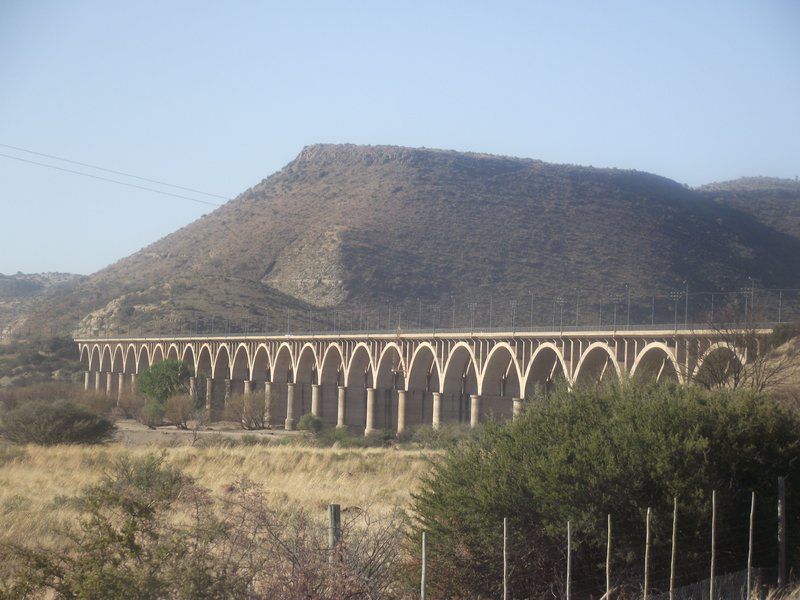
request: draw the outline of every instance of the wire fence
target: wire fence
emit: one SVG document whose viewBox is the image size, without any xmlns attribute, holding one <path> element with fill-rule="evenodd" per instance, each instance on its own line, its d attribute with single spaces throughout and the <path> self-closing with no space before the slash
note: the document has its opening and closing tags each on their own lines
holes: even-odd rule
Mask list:
<svg viewBox="0 0 800 600">
<path fill-rule="evenodd" d="M 603 296 L 576 289 L 560 295 L 514 294 L 496 294 L 468 299 L 454 297 L 434 302 L 418 299 L 401 302 L 372 301 L 369 305 L 355 302 L 346 306 L 324 309 L 313 307 L 280 309 L 267 307 L 256 312 L 263 313 L 243 318 L 233 318 L 228 314 L 203 314 L 189 310 L 180 316 L 154 320 L 144 325 L 113 324 L 113 332 L 134 337 L 155 334 L 172 336 L 213 335 L 357 334 L 402 332 L 495 331 L 547 331 L 661 329 L 698 328 L 709 324 L 724 323 L 744 326 L 763 325 L 767 326 L 800 320 L 800 289 L 765 289 L 751 286 L 737 290 L 706 292 L 686 289 L 633 294 L 629 287 L 618 294 Z M 101 326 L 91 332 L 98 337 L 112 330 Z"/>
<path fill-rule="evenodd" d="M 619 598 L 651 600 L 747 600 L 766 597 L 770 588 L 784 588 L 787 583 L 787 559 L 786 490 L 783 477 L 778 479 L 778 494 L 764 494 L 757 514 L 755 491 L 751 496 L 749 513 L 719 515 L 721 502 L 716 491 L 712 493 L 707 535 L 702 538 L 709 550 L 705 556 L 684 556 L 687 536 L 698 535 L 698 531 L 685 531 L 680 525 L 680 502 L 676 497 L 669 530 L 656 535 L 649 507 L 640 532 L 615 531 L 613 515 L 607 515 L 606 554 L 581 558 L 574 548 L 581 543 L 581 531 L 569 522 L 564 525 L 564 550 L 561 556 L 562 572 L 551 588 L 552 596 L 567 599 L 600 598 L 604 600 Z M 524 531 L 515 532 L 508 518 L 497 524 L 503 543 L 498 546 L 498 559 L 502 547 L 502 569 L 497 572 L 497 594 L 505 600 L 517 597 L 530 597 L 525 590 L 514 590 L 513 554 L 523 556 L 537 550 L 521 546 L 514 537 L 524 538 Z M 421 551 L 420 588 L 423 599 L 429 584 L 429 553 L 432 546 L 435 554 L 435 544 L 424 533 Z M 641 534 L 641 554 L 637 554 L 639 567 L 631 571 L 630 560 L 624 569 L 618 563 L 617 546 L 622 546 L 625 552 L 633 552 L 631 535 Z M 598 575 L 587 579 L 575 577 L 575 562 L 580 559 L 586 573 L 586 564 L 591 564 Z M 602 575 L 595 568 L 602 564 Z"/>
</svg>

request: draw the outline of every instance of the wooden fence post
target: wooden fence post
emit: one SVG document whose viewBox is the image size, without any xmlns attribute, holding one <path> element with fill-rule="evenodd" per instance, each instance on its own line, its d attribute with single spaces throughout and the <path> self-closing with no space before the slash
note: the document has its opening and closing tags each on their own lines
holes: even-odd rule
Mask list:
<svg viewBox="0 0 800 600">
<path fill-rule="evenodd" d="M 779 477 L 778 480 L 778 576 L 778 587 L 781 588 L 786 584 L 786 502 L 785 477 Z"/>
<path fill-rule="evenodd" d="M 508 520 L 504 516 L 503 523 L 503 600 L 508 600 Z"/>
<path fill-rule="evenodd" d="M 649 563 L 651 539 L 650 528 L 651 508 L 648 506 L 646 516 L 646 537 L 645 554 L 644 577 L 644 581 L 643 600 L 647 600 L 648 596 L 649 572 Z"/>
<path fill-rule="evenodd" d="M 716 491 L 712 490 L 712 517 L 711 540 L 711 553 L 710 572 L 709 595 L 710 600 L 714 600 L 715 586 L 715 572 L 716 550 Z"/>
<path fill-rule="evenodd" d="M 670 573 L 669 586 L 669 600 L 674 600 L 674 588 L 676 559 L 677 525 L 677 514 L 678 504 L 677 497 L 674 497 L 673 506 L 672 544 L 671 551 Z"/>
<path fill-rule="evenodd" d="M 328 537 L 329 555 L 329 561 L 333 561 L 335 553 L 336 547 L 339 543 L 341 538 L 341 512 L 339 504 L 329 504 L 329 533 Z"/>
<path fill-rule="evenodd" d="M 566 584 L 566 600 L 571 600 L 571 528 L 570 521 L 567 521 L 567 561 Z"/>
<path fill-rule="evenodd" d="M 752 588 L 752 566 L 753 548 L 755 505 L 756 496 L 754 490 L 751 494 L 751 503 L 749 524 L 748 543 L 747 570 L 746 599 L 750 600 Z"/>
<path fill-rule="evenodd" d="M 422 551 L 421 574 L 421 584 L 420 599 L 425 600 L 426 596 L 426 581 L 427 559 L 427 537 L 426 532 L 422 531 Z"/>
<path fill-rule="evenodd" d="M 611 596 L 611 578 L 610 574 L 611 552 L 611 515 L 608 513 L 607 520 L 607 543 L 606 566 L 606 589 L 605 600 L 610 600 Z"/>
</svg>

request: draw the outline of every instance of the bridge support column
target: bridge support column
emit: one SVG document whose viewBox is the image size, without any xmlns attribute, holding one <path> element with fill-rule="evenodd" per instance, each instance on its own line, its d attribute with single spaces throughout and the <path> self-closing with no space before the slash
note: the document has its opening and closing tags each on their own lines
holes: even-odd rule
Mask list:
<svg viewBox="0 0 800 600">
<path fill-rule="evenodd" d="M 367 388 L 366 393 L 366 413 L 365 436 L 372 434 L 375 430 L 375 388 Z"/>
<path fill-rule="evenodd" d="M 406 402 L 407 392 L 404 390 L 398 390 L 397 393 L 398 397 L 397 416 L 397 434 L 399 435 L 403 433 L 406 426 Z"/>
<path fill-rule="evenodd" d="M 518 418 L 522 411 L 523 407 L 523 403 L 521 398 L 512 398 L 513 405 L 512 414 L 514 420 Z"/>
<path fill-rule="evenodd" d="M 264 423 L 267 428 L 272 428 L 271 415 L 271 402 L 272 390 L 270 381 L 265 381 L 264 411 Z"/>
<path fill-rule="evenodd" d="M 111 398 L 113 394 L 114 376 L 114 372 L 108 372 L 106 376 L 105 387 L 106 396 Z"/>
<path fill-rule="evenodd" d="M 102 388 L 103 378 L 103 373 L 99 371 L 95 372 L 95 384 L 94 388 L 96 392 L 100 392 Z"/>
<path fill-rule="evenodd" d="M 130 390 L 133 395 L 137 392 L 137 385 L 136 381 L 137 375 L 133 372 L 130 376 Z"/>
<path fill-rule="evenodd" d="M 214 384 L 214 380 L 210 377 L 206 377 L 206 391 L 205 406 L 208 413 L 209 422 L 211 418 L 211 411 L 213 402 Z"/>
<path fill-rule="evenodd" d="M 311 412 L 314 416 L 318 417 L 322 417 L 321 410 L 321 386 L 318 384 L 312 384 L 311 391 Z"/>
<path fill-rule="evenodd" d="M 441 428 L 441 393 L 437 392 L 432 392 L 432 429 L 437 430 Z"/>
<path fill-rule="evenodd" d="M 346 390 L 345 386 L 338 386 L 337 407 L 337 428 L 345 428 L 345 412 Z"/>
<path fill-rule="evenodd" d="M 477 427 L 480 421 L 481 401 L 481 397 L 475 393 L 470 396 L 470 426 L 473 428 Z"/>
<path fill-rule="evenodd" d="M 231 397 L 232 383 L 231 379 L 224 379 L 224 394 L 223 405 L 225 409 L 227 409 Z"/>
<path fill-rule="evenodd" d="M 285 429 L 288 431 L 294 430 L 295 426 L 294 409 L 294 392 L 295 384 L 291 383 L 287 383 L 287 403 L 286 410 Z"/>
<path fill-rule="evenodd" d="M 253 381 L 246 379 L 243 383 L 243 393 L 244 395 L 248 395 L 252 394 L 253 386 Z"/>
<path fill-rule="evenodd" d="M 190 377 L 189 380 L 189 396 L 196 400 L 197 396 L 197 381 L 196 377 Z"/>
<path fill-rule="evenodd" d="M 119 406 L 122 399 L 125 377 L 124 373 L 118 373 L 117 382 L 117 390 L 116 405 Z"/>
<path fill-rule="evenodd" d="M 89 371 L 85 371 L 84 374 L 84 387 L 87 392 L 90 388 L 91 376 L 91 372 Z"/>
</svg>

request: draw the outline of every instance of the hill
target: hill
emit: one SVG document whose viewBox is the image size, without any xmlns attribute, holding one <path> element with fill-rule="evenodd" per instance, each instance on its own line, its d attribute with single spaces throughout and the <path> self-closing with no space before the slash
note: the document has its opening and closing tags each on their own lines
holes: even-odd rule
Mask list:
<svg viewBox="0 0 800 600">
<path fill-rule="evenodd" d="M 18 273 L 10 275 L 4 275 L 0 273 L 0 340 L 11 323 L 29 310 L 37 299 L 43 296 L 55 294 L 68 289 L 83 279 L 80 275 L 64 273 L 42 273 L 30 274 Z"/>
<path fill-rule="evenodd" d="M 701 187 L 698 191 L 705 196 L 721 204 L 732 207 L 754 216 L 758 221 L 783 233 L 800 239 L 800 181 L 785 179 L 761 177 L 748 177 L 725 182 L 714 183 Z"/>
<path fill-rule="evenodd" d="M 213 212 L 77 284 L 72 290 L 40 301 L 16 327 L 33 327 L 44 320 L 63 329 L 77 327 L 80 333 L 207 328 L 215 315 L 217 332 L 234 320 L 238 327 L 285 329 L 285 321 L 329 323 L 335 306 L 347 312 L 350 325 L 363 324 L 364 311 L 386 322 L 398 304 L 406 303 L 406 317 L 424 305 L 423 321 L 430 318 L 435 304 L 444 316 L 451 304 L 495 298 L 497 304 L 534 293 L 542 313 L 550 310 L 553 296 L 577 289 L 595 300 L 622 291 L 626 283 L 643 292 L 674 289 L 686 279 L 694 289 L 739 288 L 751 275 L 759 285 L 782 286 L 800 284 L 800 240 L 736 206 L 720 203 L 708 190 L 694 191 L 664 177 L 635 171 L 550 164 L 535 160 L 448 151 L 384 146 L 317 145 L 306 147 L 293 162 Z"/>
</svg>

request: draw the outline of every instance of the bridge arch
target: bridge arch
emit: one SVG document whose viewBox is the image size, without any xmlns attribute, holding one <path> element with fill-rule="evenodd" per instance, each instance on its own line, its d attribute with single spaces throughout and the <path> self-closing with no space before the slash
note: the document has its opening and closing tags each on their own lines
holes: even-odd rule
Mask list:
<svg viewBox="0 0 800 600">
<path fill-rule="evenodd" d="M 111 371 L 117 373 L 123 372 L 124 368 L 124 349 L 122 344 L 117 344 L 114 348 L 111 365 Z"/>
<path fill-rule="evenodd" d="M 729 342 L 721 341 L 710 345 L 700 357 L 691 379 L 696 383 L 708 388 L 723 388 L 737 385 L 742 375 L 743 368 L 746 363 L 746 355 L 738 348 Z"/>
<path fill-rule="evenodd" d="M 102 347 L 102 350 L 100 356 L 100 366 L 99 370 L 104 373 L 111 372 L 112 360 L 111 347 L 107 344 Z"/>
<path fill-rule="evenodd" d="M 231 392 L 237 394 L 244 394 L 244 380 L 250 380 L 250 359 L 248 347 L 244 344 L 239 344 L 236 348 L 232 361 L 231 372 L 232 387 Z"/>
<path fill-rule="evenodd" d="M 671 349 L 664 342 L 651 342 L 644 346 L 635 358 L 630 374 L 631 378 L 641 381 L 654 381 L 658 382 L 667 379 L 683 384 L 683 375 Z"/>
<path fill-rule="evenodd" d="M 383 349 L 378 359 L 375 375 L 375 406 L 374 411 L 376 428 L 394 430 L 398 422 L 398 413 L 399 391 L 405 392 L 405 368 L 401 348 L 395 342 L 389 342 Z"/>
<path fill-rule="evenodd" d="M 318 382 L 320 386 L 320 416 L 326 426 L 335 426 L 338 422 L 338 388 L 345 385 L 345 375 L 343 354 L 340 345 L 334 342 L 328 345 L 322 356 L 318 376 Z"/>
<path fill-rule="evenodd" d="M 216 380 L 226 380 L 230 379 L 230 364 L 231 362 L 229 349 L 226 344 L 221 344 L 217 349 L 212 369 L 212 378 Z"/>
<path fill-rule="evenodd" d="M 374 388 L 375 371 L 371 354 L 369 347 L 363 343 L 359 343 L 354 347 L 345 375 L 346 394 L 345 407 L 345 416 L 344 421 L 346 426 L 359 430 L 366 426 L 366 404 L 367 388 Z"/>
<path fill-rule="evenodd" d="M 374 374 L 375 371 L 370 350 L 366 344 L 362 342 L 356 345 L 352 353 L 345 375 L 346 387 L 372 387 Z"/>
<path fill-rule="evenodd" d="M 193 375 L 197 375 L 197 361 L 195 351 L 192 344 L 190 343 L 185 346 L 182 354 L 180 359 L 187 367 Z"/>
<path fill-rule="evenodd" d="M 91 350 L 89 344 L 82 344 L 80 347 L 79 363 L 83 364 L 85 360 L 87 367 L 87 371 L 91 365 Z"/>
<path fill-rule="evenodd" d="M 271 374 L 271 358 L 268 347 L 263 343 L 258 345 L 252 358 L 250 369 L 252 379 L 259 382 L 271 381 L 270 372 Z"/>
<path fill-rule="evenodd" d="M 513 404 L 512 399 L 521 397 L 521 380 L 520 369 L 513 348 L 507 343 L 502 342 L 495 345 L 488 354 L 479 383 L 479 392 L 481 399 L 482 413 L 496 415 L 500 417 L 510 418 L 513 413 Z"/>
<path fill-rule="evenodd" d="M 166 360 L 175 360 L 175 361 L 179 360 L 179 352 L 177 344 L 173 343 L 169 345 L 166 355 Z"/>
<path fill-rule="evenodd" d="M 154 346 L 151 357 L 151 363 L 150 361 L 151 366 L 155 364 L 164 360 L 164 352 L 162 344 L 159 343 Z"/>
<path fill-rule="evenodd" d="M 552 342 L 546 342 L 539 345 L 533 353 L 524 376 L 525 386 L 525 398 L 529 400 L 540 395 L 548 396 L 559 382 L 569 382 L 569 370 L 560 348 Z"/>
<path fill-rule="evenodd" d="M 588 346 L 581 356 L 575 371 L 574 380 L 574 385 L 588 385 L 601 382 L 610 374 L 616 374 L 617 378 L 621 378 L 621 371 L 616 359 L 615 354 L 611 347 L 606 342 L 594 342 Z M 609 365 L 611 365 L 612 369 L 609 373 Z"/>
<path fill-rule="evenodd" d="M 439 393 L 441 388 L 440 383 L 440 368 L 435 349 L 429 342 L 423 342 L 418 345 L 413 354 L 409 363 L 406 381 L 407 396 L 406 419 L 406 426 L 411 427 L 420 424 L 431 424 L 433 420 L 433 393 Z"/>
<path fill-rule="evenodd" d="M 405 389 L 405 379 L 406 371 L 401 349 L 395 342 L 389 342 L 383 349 L 378 360 L 376 371 L 376 388 Z"/>
<path fill-rule="evenodd" d="M 468 423 L 470 419 L 470 396 L 478 394 L 478 374 L 477 363 L 472 348 L 464 342 L 459 342 L 451 349 L 444 366 L 442 379 L 441 414 L 442 422 L 463 422 Z"/>
<path fill-rule="evenodd" d="M 145 370 L 149 368 L 151 364 L 150 355 L 150 351 L 146 344 L 142 344 L 139 350 L 137 361 L 137 373 L 140 373 Z"/>
<path fill-rule="evenodd" d="M 209 344 L 203 344 L 198 353 L 196 361 L 197 361 L 196 374 L 199 377 L 208 378 L 212 378 L 213 368 L 213 354 Z"/>
<path fill-rule="evenodd" d="M 344 362 L 342 350 L 338 343 L 332 343 L 326 348 L 322 358 L 319 374 L 319 381 L 321 385 L 342 386 L 345 384 L 344 371 Z"/>
<path fill-rule="evenodd" d="M 125 374 L 135 374 L 137 371 L 137 363 L 136 348 L 134 344 L 129 344 L 126 349 L 123 369 Z"/>
<path fill-rule="evenodd" d="M 313 384 L 317 383 L 318 369 L 316 350 L 310 343 L 305 343 L 301 349 L 297 358 L 297 363 L 295 367 L 295 383 L 302 384 Z"/>
</svg>

